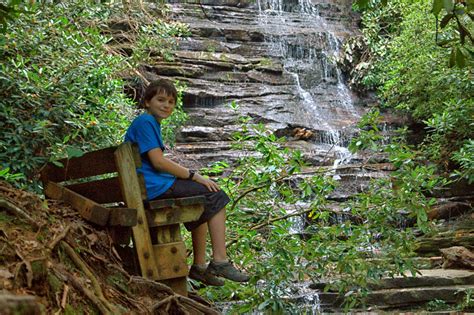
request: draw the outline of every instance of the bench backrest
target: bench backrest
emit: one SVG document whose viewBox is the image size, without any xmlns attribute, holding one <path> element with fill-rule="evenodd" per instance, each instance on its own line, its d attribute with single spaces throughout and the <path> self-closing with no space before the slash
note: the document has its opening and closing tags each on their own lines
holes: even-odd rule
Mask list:
<svg viewBox="0 0 474 315">
<path fill-rule="evenodd" d="M 45 167 L 41 174 L 41 178 L 45 188 L 48 181 L 54 182 L 60 184 L 64 187 L 73 191 L 99 204 L 108 204 L 126 201 L 123 197 L 114 154 L 118 147 L 111 147 L 87 153 L 80 157 L 58 160 L 64 167 L 60 167 L 50 163 Z M 140 164 L 140 158 L 137 146 L 130 145 L 133 155 L 135 155 L 134 164 Z M 144 187 L 144 181 L 142 176 L 138 173 L 139 184 Z M 145 189 L 142 189 L 142 199 L 146 200 Z"/>
</svg>

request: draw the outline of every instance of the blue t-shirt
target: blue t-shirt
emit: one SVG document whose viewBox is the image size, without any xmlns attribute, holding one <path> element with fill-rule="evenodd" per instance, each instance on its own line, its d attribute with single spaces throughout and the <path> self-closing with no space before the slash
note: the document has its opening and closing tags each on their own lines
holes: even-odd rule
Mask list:
<svg viewBox="0 0 474 315">
<path fill-rule="evenodd" d="M 165 150 L 161 133 L 161 127 L 159 123 L 152 115 L 146 113 L 136 117 L 128 129 L 125 136 L 125 142 L 137 143 L 142 161 L 142 167 L 137 168 L 137 172 L 143 174 L 144 176 L 146 186 L 147 196 L 149 200 L 156 198 L 168 190 L 177 179 L 174 175 L 156 170 L 151 163 L 146 153 L 152 149 L 159 148 L 163 151 Z"/>
</svg>

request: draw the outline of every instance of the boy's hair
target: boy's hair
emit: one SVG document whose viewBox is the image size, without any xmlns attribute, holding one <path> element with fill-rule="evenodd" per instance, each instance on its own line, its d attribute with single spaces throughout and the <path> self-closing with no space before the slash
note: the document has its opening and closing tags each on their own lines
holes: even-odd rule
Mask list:
<svg viewBox="0 0 474 315">
<path fill-rule="evenodd" d="M 152 81 L 147 87 L 144 93 L 142 102 L 142 106 L 144 106 L 146 101 L 150 101 L 155 95 L 160 93 L 164 93 L 168 96 L 172 96 L 177 102 L 177 91 L 174 85 L 169 81 L 164 79 L 160 79 L 158 80 Z"/>
</svg>

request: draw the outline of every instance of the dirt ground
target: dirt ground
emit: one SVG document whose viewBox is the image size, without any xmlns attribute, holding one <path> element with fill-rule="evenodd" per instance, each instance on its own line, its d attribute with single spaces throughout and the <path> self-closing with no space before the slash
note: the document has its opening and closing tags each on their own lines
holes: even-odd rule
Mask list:
<svg viewBox="0 0 474 315">
<path fill-rule="evenodd" d="M 194 293 L 190 293 L 189 298 L 177 295 L 168 287 L 163 284 L 140 277 L 130 275 L 124 268 L 124 263 L 114 247 L 107 230 L 95 227 L 81 219 L 74 209 L 58 201 L 41 199 L 38 195 L 14 188 L 5 182 L 0 182 L 0 313 L 5 314 L 197 314 L 219 314 L 208 303 Z"/>
</svg>

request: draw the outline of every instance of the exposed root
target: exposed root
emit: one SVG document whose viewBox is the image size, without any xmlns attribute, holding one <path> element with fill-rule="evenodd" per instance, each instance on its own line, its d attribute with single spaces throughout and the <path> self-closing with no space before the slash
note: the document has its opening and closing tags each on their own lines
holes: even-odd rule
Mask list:
<svg viewBox="0 0 474 315">
<path fill-rule="evenodd" d="M 4 198 L 0 198 L 0 208 L 4 208 L 5 209 L 12 214 L 22 219 L 32 226 L 32 227 L 36 232 L 39 228 L 39 226 L 31 216 L 27 214 L 27 212 L 14 204 L 6 199 Z"/>
<path fill-rule="evenodd" d="M 112 312 L 112 314 L 116 314 L 120 313 L 119 310 L 105 299 L 102 289 L 96 277 L 90 270 L 86 263 L 81 259 L 79 255 L 77 255 L 71 246 L 65 241 L 61 241 L 61 246 L 66 252 L 76 265 L 89 279 L 92 283 L 94 290 L 95 295 L 97 295 L 98 299 L 103 303 L 106 308 Z"/>
</svg>

